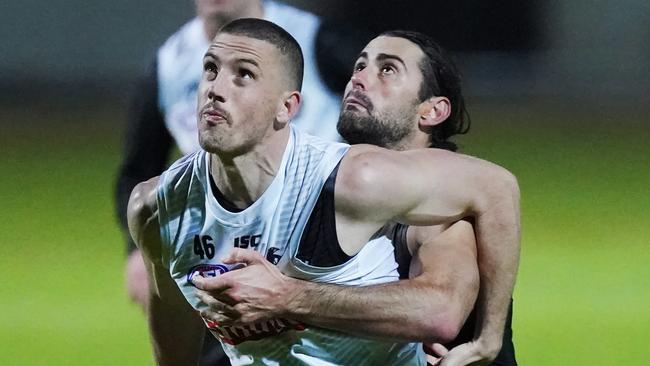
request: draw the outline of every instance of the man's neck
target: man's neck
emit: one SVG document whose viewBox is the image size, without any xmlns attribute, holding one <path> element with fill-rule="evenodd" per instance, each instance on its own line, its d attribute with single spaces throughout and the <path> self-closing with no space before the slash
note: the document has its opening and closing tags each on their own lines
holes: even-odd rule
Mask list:
<svg viewBox="0 0 650 366">
<path fill-rule="evenodd" d="M 420 131 L 415 131 L 402 139 L 393 143 L 391 143 L 384 147 L 391 150 L 399 151 L 403 151 L 419 149 L 426 148 L 430 146 L 429 139 L 429 135 Z"/>
<path fill-rule="evenodd" d="M 219 29 L 231 21 L 237 19 L 235 18 L 213 18 L 206 16 L 199 16 L 203 23 L 203 28 L 205 36 L 208 40 L 212 40 L 216 35 Z M 251 6 L 245 10 L 245 12 L 236 18 L 264 18 L 264 9 L 261 1 L 259 6 Z"/>
<path fill-rule="evenodd" d="M 259 199 L 271 183 L 279 170 L 289 138 L 289 128 L 285 128 L 280 131 L 276 132 L 263 143 L 246 153 L 235 157 L 226 157 L 215 154 L 210 154 L 210 173 L 219 190 L 227 200 L 231 202 L 238 208 L 243 209 L 249 206 Z"/>
</svg>

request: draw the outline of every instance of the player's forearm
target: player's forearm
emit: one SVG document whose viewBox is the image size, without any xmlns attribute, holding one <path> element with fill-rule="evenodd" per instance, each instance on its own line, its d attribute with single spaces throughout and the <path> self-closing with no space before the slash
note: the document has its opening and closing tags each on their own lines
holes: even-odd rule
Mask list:
<svg viewBox="0 0 650 366">
<path fill-rule="evenodd" d="M 145 265 L 149 274 L 149 291 L 147 311 L 151 339 L 155 358 L 158 365 L 197 365 L 205 331 L 205 326 L 199 315 L 185 299 L 166 269 L 158 261 L 155 265 L 150 259 L 145 257 Z"/>
<path fill-rule="evenodd" d="M 411 279 L 385 284 L 359 287 L 324 284 L 295 280 L 294 295 L 286 305 L 283 316 L 317 326 L 341 331 L 366 337 L 372 337 L 396 340 L 417 341 L 447 342 L 454 338 L 463 319 L 457 319 L 458 315 L 453 307 L 453 303 L 444 289 L 438 289 L 418 279 Z"/>
<path fill-rule="evenodd" d="M 149 283 L 150 281 L 147 311 L 151 340 L 157 365 L 197 365 L 205 331 L 205 325 L 197 312 L 186 302 L 181 293 L 165 268 L 160 265 L 154 265 L 150 259 L 145 257 L 145 262 L 149 275 Z"/>
<path fill-rule="evenodd" d="M 515 282 L 519 262 L 520 244 L 520 227 L 519 192 L 515 179 L 511 177 L 511 181 L 500 187 L 486 203 L 486 208 L 476 216 L 476 222 L 478 261 L 480 278 L 480 289 L 477 303 L 478 319 L 476 339 L 484 343 L 489 347 L 500 347 L 509 305 Z"/>
<path fill-rule="evenodd" d="M 205 332 L 203 323 L 198 314 L 188 309 L 186 310 L 175 308 L 166 303 L 156 296 L 152 296 L 149 305 L 149 327 L 156 365 L 197 365 Z"/>
<path fill-rule="evenodd" d="M 169 273 L 167 268 L 162 262 L 162 245 L 158 223 L 156 196 L 157 178 L 140 184 L 133 190 L 128 207 L 128 221 L 130 233 L 140 249 L 149 280 L 147 303 L 146 307 L 152 344 L 157 365 L 197 365 L 205 327 L 199 315 L 187 302 Z"/>
</svg>

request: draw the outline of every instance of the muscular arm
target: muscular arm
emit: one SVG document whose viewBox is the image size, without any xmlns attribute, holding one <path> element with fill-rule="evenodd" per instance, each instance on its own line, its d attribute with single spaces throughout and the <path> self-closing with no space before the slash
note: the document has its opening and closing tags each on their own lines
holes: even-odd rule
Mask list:
<svg viewBox="0 0 650 366">
<path fill-rule="evenodd" d="M 198 293 L 213 309 L 204 315 L 218 322 L 246 323 L 259 321 L 263 318 L 281 317 L 300 321 L 313 325 L 342 331 L 366 337 L 375 337 L 396 340 L 425 340 L 433 342 L 447 342 L 455 337 L 466 318 L 476 298 L 478 289 L 478 278 L 473 230 L 469 223 L 462 221 L 455 224 L 440 234 L 440 227 L 419 228 L 413 236 L 416 240 L 424 238 L 421 248 L 414 255 L 414 278 L 387 284 L 357 287 L 317 283 L 286 277 L 257 253 L 237 249 L 228 261 L 234 263 L 247 263 L 245 268 L 229 272 L 218 277 L 196 281 L 197 286 L 211 293 L 218 301 L 208 297 L 205 292 Z M 234 314 L 226 319 L 218 316 L 223 313 Z M 232 307 L 224 303 L 238 303 Z"/>
<path fill-rule="evenodd" d="M 341 166 L 339 178 L 342 184 L 337 181 L 337 216 L 340 212 L 345 226 L 342 231 L 352 232 L 355 225 L 367 225 L 372 229 L 371 220 L 383 221 L 387 219 L 386 214 L 392 211 L 398 219 L 411 224 L 429 224 L 449 222 L 461 217 L 473 217 L 475 224 L 480 284 L 477 306 L 479 341 L 495 355 L 500 347 L 509 304 L 514 285 L 519 259 L 520 225 L 519 216 L 519 191 L 515 177 L 503 168 L 479 159 L 435 149 L 418 150 L 396 153 L 360 145 Z M 353 247 L 354 243 L 343 243 Z"/>
<path fill-rule="evenodd" d="M 479 246 L 479 261 L 484 260 L 480 278 L 490 282 L 481 286 L 491 301 L 487 308 L 497 309 L 482 321 L 483 329 L 492 329 L 496 344 L 500 344 L 518 258 L 518 193 L 512 176 L 500 168 L 477 159 L 432 150 L 421 153 L 374 157 L 342 164 L 336 188 L 337 232 L 343 248 L 349 253 L 358 252 L 355 241 L 363 243 L 387 219 L 385 210 L 409 222 L 426 223 L 452 222 L 461 217 L 473 216 L 482 228 L 482 237 Z M 386 336 L 395 339 L 415 339 L 444 342 L 454 337 L 469 311 L 477 292 L 467 291 L 445 290 L 445 285 L 468 275 L 451 271 L 448 279 L 427 275 L 436 268 L 434 251 L 426 244 L 416 258 L 421 264 L 422 274 L 408 281 L 362 288 L 310 283 L 287 278 L 256 254 L 239 253 L 236 262 L 242 262 L 242 256 L 251 257 L 247 267 L 206 281 L 198 286 L 215 295 L 220 301 L 237 305 L 215 304 L 222 313 L 240 314 L 240 319 L 226 319 L 214 311 L 215 321 L 253 322 L 262 318 L 279 317 L 295 318 L 308 323 L 364 335 Z M 474 237 L 466 222 L 435 239 L 442 243 L 452 243 L 454 239 L 444 239 L 446 234 L 470 239 L 472 248 Z M 473 255 L 472 264 L 462 264 L 462 269 L 477 270 Z M 467 254 L 453 256 L 451 251 L 449 260 L 467 260 Z M 469 280 L 464 284 L 470 288 L 477 283 Z M 445 308 L 445 301 L 455 304 Z"/>
<path fill-rule="evenodd" d="M 296 280 L 298 295 L 288 305 L 286 312 L 287 316 L 312 324 L 365 336 L 378 336 L 393 339 L 447 342 L 455 338 L 471 309 L 478 293 L 478 275 L 474 234 L 471 224 L 461 220 L 442 232 L 437 227 L 418 227 L 410 237 L 418 241 L 419 249 L 414 253 L 411 269 L 411 278 L 387 284 L 359 287 L 328 285 Z"/>
<path fill-rule="evenodd" d="M 155 358 L 158 365 L 194 365 L 198 363 L 204 330 L 204 326 L 199 316 L 186 301 L 162 262 L 161 251 L 161 243 L 155 197 L 158 178 L 154 178 L 135 187 L 129 201 L 128 210 L 128 219 L 129 229 L 135 243 L 142 252 L 150 283 L 147 310 L 150 332 Z"/>
</svg>

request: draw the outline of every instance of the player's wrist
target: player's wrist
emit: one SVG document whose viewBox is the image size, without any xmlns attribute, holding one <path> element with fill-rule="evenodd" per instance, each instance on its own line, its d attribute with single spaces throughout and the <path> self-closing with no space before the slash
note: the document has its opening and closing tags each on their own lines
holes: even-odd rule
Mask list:
<svg viewBox="0 0 650 366">
<path fill-rule="evenodd" d="M 498 354 L 501 349 L 503 340 L 502 336 L 483 336 L 483 335 L 474 341 L 475 345 L 478 347 L 478 351 L 481 357 L 485 360 L 494 360 Z"/>
<path fill-rule="evenodd" d="M 286 276 L 284 279 L 284 285 L 283 296 L 284 300 L 279 307 L 278 312 L 278 316 L 286 318 L 296 318 L 302 311 L 304 303 L 305 281 Z"/>
</svg>

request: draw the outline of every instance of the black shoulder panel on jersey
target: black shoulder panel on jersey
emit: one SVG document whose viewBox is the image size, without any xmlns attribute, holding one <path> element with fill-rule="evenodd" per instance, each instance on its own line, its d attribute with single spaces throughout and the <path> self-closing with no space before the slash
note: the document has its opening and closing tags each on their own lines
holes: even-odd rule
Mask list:
<svg viewBox="0 0 650 366">
<path fill-rule="evenodd" d="M 401 279 L 407 279 L 409 276 L 409 272 L 412 256 L 409 250 L 407 242 L 407 237 L 408 225 L 397 223 L 392 223 L 386 234 L 393 244 L 395 260 L 398 265 L 398 272 Z"/>
<path fill-rule="evenodd" d="M 301 238 L 297 254 L 297 258 L 310 265 L 320 267 L 330 267 L 342 264 L 346 262 L 351 258 L 341 249 L 336 230 L 334 200 L 334 192 L 336 176 L 340 165 L 337 164 L 324 184 L 320 194 L 311 214 Z"/>
</svg>

